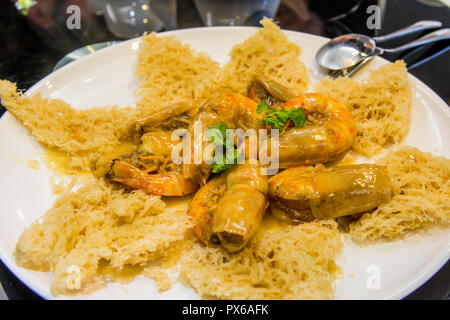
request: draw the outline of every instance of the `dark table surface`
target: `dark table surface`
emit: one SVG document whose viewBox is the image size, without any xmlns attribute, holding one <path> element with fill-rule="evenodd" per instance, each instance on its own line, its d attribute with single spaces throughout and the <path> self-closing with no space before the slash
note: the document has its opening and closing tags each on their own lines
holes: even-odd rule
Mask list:
<svg viewBox="0 0 450 320">
<path fill-rule="evenodd" d="M 89 6 L 86 0 L 37 0 L 37 4 L 29 10 L 28 16 L 22 14 L 14 7 L 14 1 L 0 0 L 0 78 L 16 82 L 19 88 L 27 89 L 52 71 L 53 67 L 64 55 L 73 50 L 89 44 L 114 40 L 120 40 L 109 31 L 102 16 L 97 16 Z M 439 5 L 439 2 L 432 0 L 293 0 L 282 0 L 275 18 L 283 29 L 295 30 L 330 37 L 350 32 L 366 34 L 372 36 L 384 34 L 413 23 L 419 20 L 441 20 L 445 27 L 450 27 L 450 9 Z M 450 50 L 436 58 L 409 71 L 430 87 L 448 103 L 450 102 L 449 69 Z M 409 295 L 406 299 L 448 299 L 450 290 L 450 265 L 448 261 L 443 268 L 419 289 Z M 22 283 L 0 262 L 0 281 L 9 299 L 41 299 Z M 199 27 L 203 26 L 192 0 L 177 0 L 177 16 L 178 28 Z M 74 3 L 81 8 L 81 22 L 84 27 L 80 30 L 68 30 L 65 23 L 67 17 L 66 8 Z M 368 30 L 366 22 L 371 13 L 367 13 L 368 6 L 376 4 L 381 8 L 381 29 Z M 446 42 L 429 47 L 407 61 L 410 65 L 416 61 L 444 50 L 450 45 Z M 389 61 L 403 56 L 388 56 Z M 388 43 L 393 46 L 399 43 L 394 42 Z M 5 111 L 1 106 L 0 115 Z"/>
</svg>

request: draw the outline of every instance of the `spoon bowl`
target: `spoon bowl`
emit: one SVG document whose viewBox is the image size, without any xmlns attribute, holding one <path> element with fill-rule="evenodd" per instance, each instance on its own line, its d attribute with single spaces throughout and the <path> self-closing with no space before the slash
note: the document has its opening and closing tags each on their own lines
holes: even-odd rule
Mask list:
<svg viewBox="0 0 450 320">
<path fill-rule="evenodd" d="M 398 38 L 409 34 L 427 30 L 437 29 L 442 27 L 442 23 L 438 21 L 432 21 L 424 20 L 386 35 L 378 37 L 371 38 L 367 36 L 359 34 L 348 34 L 337 37 L 331 40 L 319 49 L 316 55 L 316 60 L 319 65 L 331 71 L 344 70 L 360 65 L 362 65 L 362 61 L 387 52 L 394 53 L 427 43 L 442 40 L 447 35 L 430 33 L 430 37 L 425 36 L 408 44 L 392 49 L 383 49 L 376 44 Z"/>
<path fill-rule="evenodd" d="M 335 38 L 320 48 L 316 55 L 316 60 L 321 66 L 330 70 L 338 70 L 352 67 L 369 56 L 374 55 L 377 49 L 375 41 L 369 37 L 358 34 L 347 34 Z"/>
</svg>

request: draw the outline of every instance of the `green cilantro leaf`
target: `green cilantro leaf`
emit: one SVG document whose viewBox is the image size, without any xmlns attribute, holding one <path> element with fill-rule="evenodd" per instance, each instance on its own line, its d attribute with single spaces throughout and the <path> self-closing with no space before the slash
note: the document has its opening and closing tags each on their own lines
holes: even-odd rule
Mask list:
<svg viewBox="0 0 450 320">
<path fill-rule="evenodd" d="M 227 170 L 235 165 L 241 160 L 244 155 L 242 152 L 239 152 L 235 149 L 233 149 L 233 152 L 229 153 L 221 154 L 219 159 L 219 155 L 215 155 L 213 159 L 212 167 L 211 172 L 216 173 Z"/>
<path fill-rule="evenodd" d="M 257 113 L 259 114 L 264 113 L 264 117 L 259 120 L 259 123 L 269 126 L 275 129 L 282 130 L 286 123 L 291 119 L 294 124 L 294 126 L 298 128 L 304 126 L 306 120 L 306 116 L 303 108 L 293 108 L 289 110 L 281 109 L 274 109 L 270 110 L 268 106 L 265 102 L 261 102 L 257 107 Z"/>
<path fill-rule="evenodd" d="M 291 109 L 290 117 L 289 117 L 293 122 L 295 127 L 298 128 L 304 126 L 304 125 L 306 121 L 306 116 L 303 108 L 293 108 L 295 109 Z"/>
<path fill-rule="evenodd" d="M 257 105 L 257 110 L 256 110 L 258 114 L 264 113 L 268 111 L 269 111 L 269 107 L 266 102 L 263 101 Z"/>
<path fill-rule="evenodd" d="M 206 135 L 207 139 L 216 146 L 225 145 L 226 137 L 226 129 L 228 129 L 227 125 L 226 124 L 222 122 L 218 122 L 212 127 L 207 130 Z"/>
<path fill-rule="evenodd" d="M 261 121 L 264 125 L 269 126 L 275 129 L 281 130 L 283 127 L 284 123 L 277 118 L 273 117 L 266 117 L 262 119 L 261 120 Z"/>
<path fill-rule="evenodd" d="M 228 128 L 226 124 L 222 122 L 218 122 L 212 127 L 208 129 L 206 134 L 208 140 L 216 146 L 225 146 L 224 154 L 215 154 L 213 158 L 211 171 L 214 173 L 217 173 L 228 169 L 232 167 L 237 164 L 239 160 L 241 160 L 244 155 L 242 152 L 238 153 L 234 146 L 234 141 L 231 139 L 226 140 L 226 131 Z"/>
</svg>

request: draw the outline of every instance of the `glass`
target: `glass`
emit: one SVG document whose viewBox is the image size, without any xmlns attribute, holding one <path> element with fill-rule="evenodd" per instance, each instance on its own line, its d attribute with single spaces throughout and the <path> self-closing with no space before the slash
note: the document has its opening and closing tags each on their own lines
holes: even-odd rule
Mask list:
<svg viewBox="0 0 450 320">
<path fill-rule="evenodd" d="M 162 21 L 164 25 L 164 30 L 172 30 L 177 28 L 177 0 L 149 0 L 150 8 Z"/>
<path fill-rule="evenodd" d="M 97 15 L 103 15 L 104 11 L 105 2 L 107 1 L 103 0 L 88 0 L 88 3 L 92 9 L 95 13 Z"/>
<path fill-rule="evenodd" d="M 104 12 L 106 24 L 109 30 L 118 37 L 123 38 L 130 38 L 139 36 L 146 32 L 168 30 L 176 28 L 176 0 L 107 0 L 105 4 Z"/>
<path fill-rule="evenodd" d="M 206 26 L 229 25 L 229 26 L 240 25 L 255 25 L 258 21 L 264 17 L 272 18 L 275 14 L 280 4 L 280 0 L 194 0 L 195 4 L 202 20 Z"/>
</svg>

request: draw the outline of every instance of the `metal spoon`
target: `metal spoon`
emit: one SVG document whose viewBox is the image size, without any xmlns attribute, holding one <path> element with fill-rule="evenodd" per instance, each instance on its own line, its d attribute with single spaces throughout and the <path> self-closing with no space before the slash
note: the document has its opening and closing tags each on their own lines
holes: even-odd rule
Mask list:
<svg viewBox="0 0 450 320">
<path fill-rule="evenodd" d="M 410 26 L 384 36 L 372 38 L 364 35 L 356 34 L 349 34 L 340 36 L 333 39 L 320 48 L 316 55 L 316 61 L 323 67 L 330 70 L 338 70 L 348 68 L 356 65 L 369 56 L 378 55 L 384 52 L 391 52 L 396 49 L 385 49 L 376 46 L 378 43 L 390 40 L 409 34 L 421 31 L 439 28 L 443 25 L 438 21 L 420 21 Z M 396 51 L 399 51 L 399 46 Z"/>
<path fill-rule="evenodd" d="M 349 77 L 353 74 L 374 57 L 385 52 L 394 53 L 417 47 L 426 45 L 435 42 L 439 41 L 450 40 L 450 28 L 444 28 L 425 35 L 413 41 L 398 47 L 391 49 L 385 49 L 376 47 L 372 53 L 373 54 L 368 55 L 354 65 L 349 67 L 335 70 L 329 70 L 328 75 L 332 78 L 336 78 L 342 76 Z"/>
</svg>

